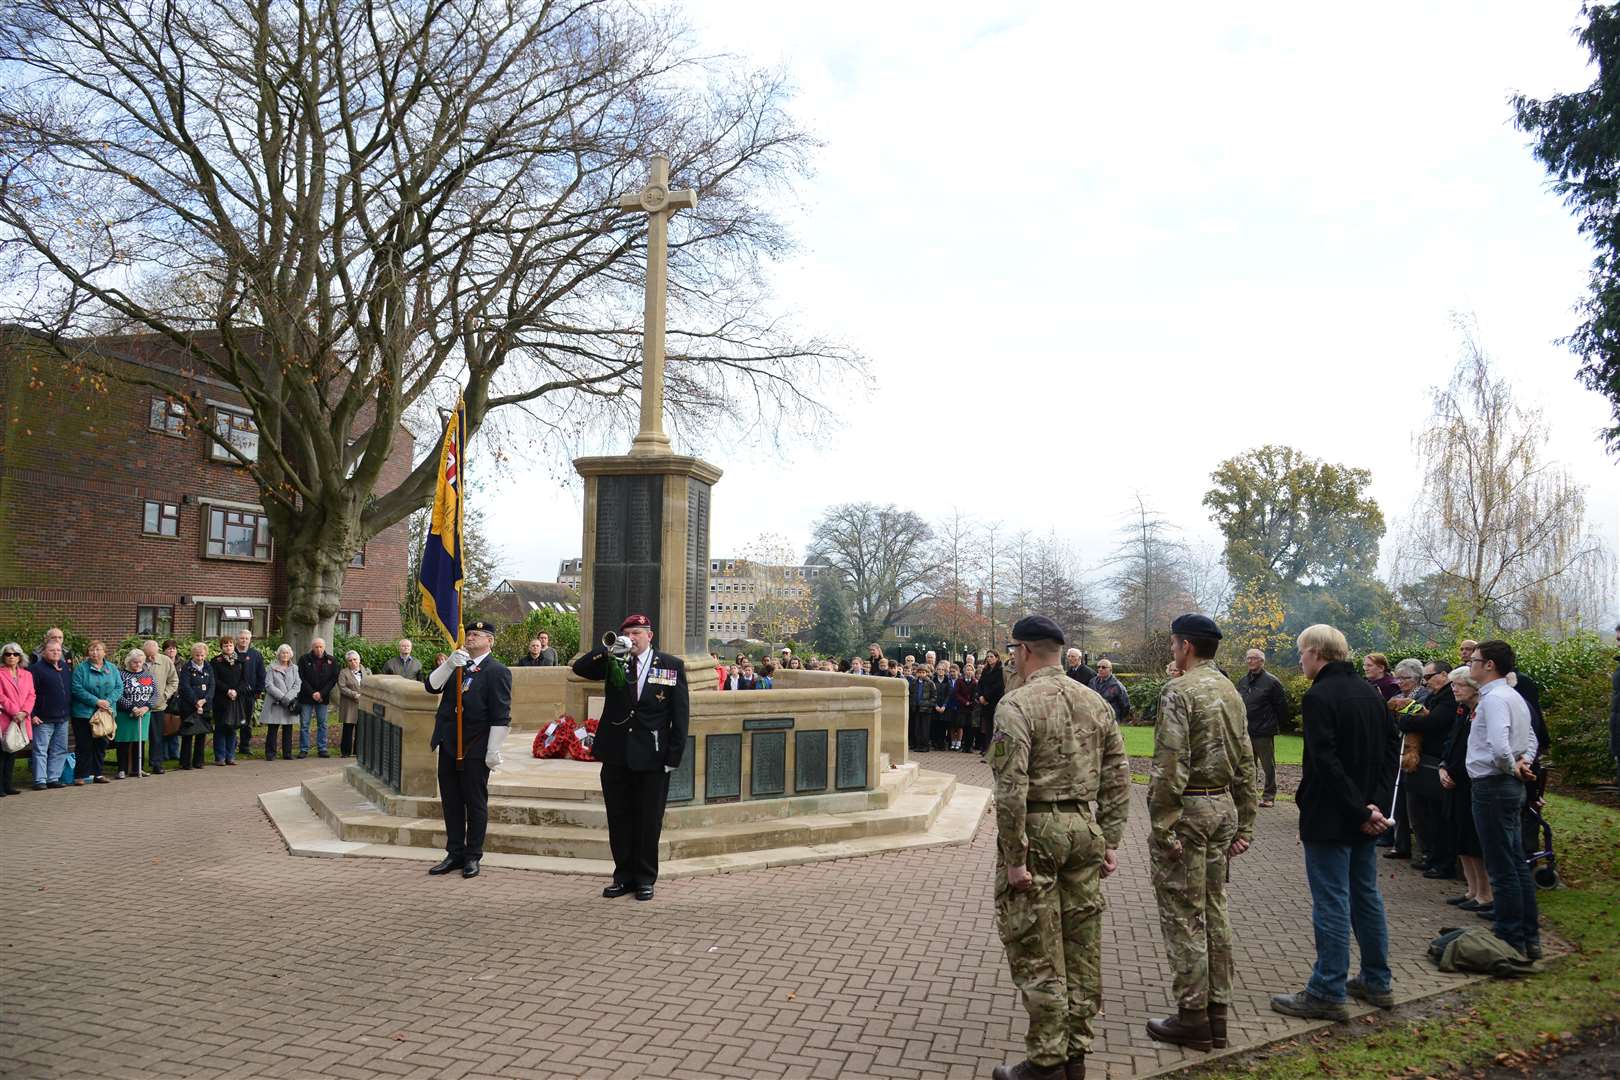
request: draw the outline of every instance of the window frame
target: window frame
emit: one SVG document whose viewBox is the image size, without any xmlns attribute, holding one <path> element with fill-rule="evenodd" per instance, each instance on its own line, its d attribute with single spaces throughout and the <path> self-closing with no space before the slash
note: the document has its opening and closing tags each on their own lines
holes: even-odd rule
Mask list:
<svg viewBox="0 0 1620 1080">
<path fill-rule="evenodd" d="M 168 437 L 184 439 L 186 435 L 186 424 L 187 416 L 184 404 L 167 395 L 153 395 L 149 402 L 148 430 Z"/>
<path fill-rule="evenodd" d="M 341 633 L 351 637 L 363 637 L 364 614 L 363 609 L 343 609 L 335 612 L 333 628 L 334 634 Z"/>
<path fill-rule="evenodd" d="M 179 504 L 155 499 L 143 499 L 142 536 L 167 539 L 178 539 L 179 519 Z M 153 507 L 158 507 L 156 531 L 147 528 L 147 517 Z M 165 520 L 171 520 L 174 532 L 161 531 Z M 166 510 L 173 513 L 165 514 Z"/>
<path fill-rule="evenodd" d="M 220 435 L 233 445 L 251 462 L 257 462 L 260 436 L 251 412 L 246 409 L 214 403 L 212 407 L 212 426 L 213 434 L 209 439 L 208 455 L 211 462 L 241 466 L 241 462 L 220 444 Z M 252 453 L 248 452 L 235 438 L 235 432 L 244 430 L 252 436 Z M 224 417 L 234 418 L 240 425 L 221 425 Z"/>
<path fill-rule="evenodd" d="M 140 637 L 161 640 L 174 637 L 175 605 L 142 604 L 137 606 L 135 634 Z M 152 621 L 149 625 L 143 622 L 143 614 L 147 612 L 152 612 Z M 161 626 L 162 612 L 167 612 L 166 627 Z"/>
<path fill-rule="evenodd" d="M 206 559 L 250 563 L 268 563 L 274 560 L 274 542 L 271 536 L 268 517 L 261 508 L 257 510 L 208 502 L 203 507 L 203 527 L 201 531 L 201 557 Z M 223 550 L 229 541 L 228 530 L 233 523 L 227 519 L 232 516 L 256 519 L 254 542 L 255 552 L 259 549 L 258 539 L 261 529 L 264 537 L 264 556 L 232 554 Z M 218 554 L 210 549 L 214 541 L 213 518 L 216 512 L 225 516 L 219 542 L 222 549 Z M 239 527 L 244 523 L 239 521 L 234 523 Z"/>
</svg>

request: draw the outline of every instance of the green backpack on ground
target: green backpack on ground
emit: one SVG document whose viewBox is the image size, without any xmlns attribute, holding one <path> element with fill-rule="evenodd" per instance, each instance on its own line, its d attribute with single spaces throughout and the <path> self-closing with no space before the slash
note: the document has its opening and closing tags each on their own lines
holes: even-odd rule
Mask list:
<svg viewBox="0 0 1620 1080">
<path fill-rule="evenodd" d="M 1533 974 L 1537 971 L 1535 964 L 1487 928 L 1448 929 L 1429 945 L 1428 954 L 1441 971 L 1483 974 L 1500 978 L 1517 978 Z"/>
</svg>

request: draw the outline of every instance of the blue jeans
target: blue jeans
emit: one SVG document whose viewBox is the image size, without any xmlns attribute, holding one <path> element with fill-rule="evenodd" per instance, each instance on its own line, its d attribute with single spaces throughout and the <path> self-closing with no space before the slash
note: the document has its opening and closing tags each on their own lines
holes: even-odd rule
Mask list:
<svg viewBox="0 0 1620 1080">
<path fill-rule="evenodd" d="M 214 761 L 219 762 L 231 762 L 235 760 L 238 729 L 236 724 L 223 720 L 216 720 L 214 738 Z"/>
<path fill-rule="evenodd" d="M 43 785 L 49 782 L 60 782 L 67 752 L 69 723 L 67 718 L 56 721 L 35 720 L 33 727 L 33 741 L 31 753 L 31 774 L 34 785 Z"/>
<path fill-rule="evenodd" d="M 1525 862 L 1521 826 L 1521 814 L 1527 798 L 1525 784 L 1515 776 L 1499 775 L 1472 780 L 1472 809 L 1486 869 L 1495 897 L 1495 919 L 1493 929 L 1496 936 L 1523 952 L 1528 945 L 1540 943 L 1536 889 L 1531 869 Z"/>
<path fill-rule="evenodd" d="M 1338 1004 L 1347 1001 L 1346 985 L 1349 969 L 1349 941 L 1353 931 L 1360 950 L 1362 981 L 1374 991 L 1389 990 L 1393 978 L 1388 962 L 1388 937 L 1384 908 L 1378 886 L 1376 846 L 1370 841 L 1348 845 L 1308 842 L 1304 843 L 1306 873 L 1312 898 L 1312 916 L 1317 957 L 1306 991 L 1313 996 Z"/>
<path fill-rule="evenodd" d="M 301 716 L 299 746 L 301 752 L 307 753 L 310 748 L 310 729 L 312 713 L 316 720 L 315 734 L 317 750 L 324 753 L 327 749 L 327 734 L 326 725 L 328 713 L 328 703 L 307 703 L 300 706 Z"/>
</svg>

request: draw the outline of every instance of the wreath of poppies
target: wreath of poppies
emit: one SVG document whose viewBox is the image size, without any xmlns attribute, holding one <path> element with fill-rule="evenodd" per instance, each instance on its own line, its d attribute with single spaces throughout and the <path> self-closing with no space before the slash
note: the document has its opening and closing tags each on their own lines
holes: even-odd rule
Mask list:
<svg viewBox="0 0 1620 1080">
<path fill-rule="evenodd" d="M 533 745 L 533 756 L 542 759 L 558 759 L 567 758 L 580 761 L 594 761 L 589 747 L 585 742 L 586 738 L 595 734 L 599 720 L 590 719 L 582 726 L 571 716 L 564 714 L 537 732 Z"/>
</svg>

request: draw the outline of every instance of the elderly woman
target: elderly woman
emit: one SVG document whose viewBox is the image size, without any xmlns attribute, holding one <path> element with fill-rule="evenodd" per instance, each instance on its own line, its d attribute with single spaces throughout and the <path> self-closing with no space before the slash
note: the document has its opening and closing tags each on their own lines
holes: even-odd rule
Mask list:
<svg viewBox="0 0 1620 1080">
<path fill-rule="evenodd" d="M 1410 810 L 1411 775 L 1417 767 L 1421 737 L 1403 733 L 1402 749 L 1399 766 L 1402 776 L 1396 792 L 1392 815 L 1396 822 L 1392 850 L 1384 856 L 1390 859 L 1411 859 L 1414 824 Z M 1422 674 L 1423 664 L 1419 659 L 1407 658 L 1396 664 L 1392 673 L 1397 689 L 1395 696 L 1386 698 L 1386 704 L 1398 728 L 1401 716 L 1421 712 L 1423 707 L 1415 700 L 1418 692 L 1423 689 Z M 1431 854 L 1425 845 L 1424 856 Z"/>
<path fill-rule="evenodd" d="M 1439 767 L 1444 745 L 1455 719 L 1456 703 L 1445 666 L 1405 659 L 1395 666 L 1395 674 L 1402 691 L 1387 703 L 1403 739 L 1401 803 L 1426 857 L 1422 864 L 1413 864 L 1428 877 L 1437 879 L 1454 876 L 1449 839 L 1444 825 L 1442 791 L 1439 781 Z M 1408 850 L 1397 837 L 1396 850 Z"/>
<path fill-rule="evenodd" d="M 98 639 L 89 643 L 86 660 L 73 668 L 72 730 L 75 752 L 74 787 L 88 781 L 98 784 L 111 783 L 102 771 L 109 737 L 93 735 L 92 720 L 98 711 L 112 712 L 123 691 L 122 675 L 116 666 L 107 662 L 105 644 Z"/>
<path fill-rule="evenodd" d="M 1471 721 L 1479 699 L 1479 685 L 1468 667 L 1460 667 L 1450 672 L 1449 681 L 1455 701 L 1455 717 L 1450 734 L 1448 751 L 1438 773 L 1441 786 L 1448 794 L 1450 806 L 1451 841 L 1463 870 L 1466 883 L 1465 895 L 1446 901 L 1467 911 L 1494 910 L 1494 893 L 1484 865 L 1482 849 L 1472 811 L 1471 783 L 1465 766 Z"/>
<path fill-rule="evenodd" d="M 1114 673 L 1112 663 L 1108 658 L 1102 658 L 1097 662 L 1096 675 L 1090 687 L 1101 696 L 1113 708 L 1117 722 L 1123 722 L 1130 712 L 1130 703 L 1127 689 Z"/>
<path fill-rule="evenodd" d="M 16 751 L 5 751 L 3 740 L 11 735 L 14 726 L 22 732 L 24 739 L 31 742 L 33 738 L 33 718 L 35 706 L 35 691 L 32 674 L 23 667 L 24 653 L 19 643 L 9 642 L 0 647 L 0 796 L 19 793 L 12 783 Z"/>
<path fill-rule="evenodd" d="M 276 760 L 275 744 L 278 733 L 281 741 L 281 758 L 289 761 L 293 756 L 291 747 L 293 726 L 298 723 L 300 713 L 298 699 L 301 684 L 293 650 L 290 645 L 283 644 L 277 649 L 274 660 L 266 672 L 265 705 L 260 717 L 266 726 L 265 753 L 267 762 Z"/>
<path fill-rule="evenodd" d="M 138 778 L 147 775 L 143 767 L 142 752 L 150 736 L 149 727 L 152 705 L 162 695 L 161 681 L 146 666 L 147 658 L 143 649 L 133 648 L 126 653 L 121 676 L 122 690 L 117 703 L 115 738 L 119 779 L 130 777 Z"/>
<path fill-rule="evenodd" d="M 371 677 L 372 673 L 363 666 L 359 652 L 350 649 L 345 655 L 345 666 L 340 670 L 337 684 L 339 696 L 339 714 L 341 725 L 340 756 L 352 756 L 355 744 L 355 733 L 359 710 L 361 688 L 364 680 Z"/>
<path fill-rule="evenodd" d="M 203 764 L 207 737 L 212 731 L 211 711 L 216 688 L 212 665 L 208 663 L 208 648 L 205 642 L 196 642 L 191 647 L 190 659 L 179 668 L 179 710 L 181 717 L 179 759 L 181 770 L 199 769 Z"/>
<path fill-rule="evenodd" d="M 231 636 L 222 636 L 220 640 L 220 652 L 212 662 L 215 691 L 213 702 L 214 742 L 214 762 L 216 766 L 236 766 L 237 741 L 245 704 L 245 698 L 250 689 L 248 673 L 236 649 L 236 639 Z"/>
</svg>

